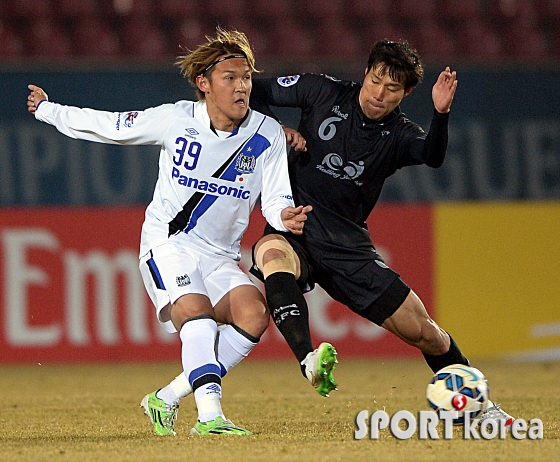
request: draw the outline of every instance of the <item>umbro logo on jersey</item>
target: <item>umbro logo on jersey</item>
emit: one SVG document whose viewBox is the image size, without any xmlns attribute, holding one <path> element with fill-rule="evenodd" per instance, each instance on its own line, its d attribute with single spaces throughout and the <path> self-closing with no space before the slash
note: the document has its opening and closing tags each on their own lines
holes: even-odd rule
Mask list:
<svg viewBox="0 0 560 462">
<path fill-rule="evenodd" d="M 198 135 L 199 135 L 199 132 L 193 128 L 189 127 L 184 130 L 188 133 L 188 134 L 193 136 Z"/>
<path fill-rule="evenodd" d="M 384 138 L 390 134 L 390 131 L 384 130 L 380 132 L 382 133 L 381 134 L 382 138 Z"/>
<path fill-rule="evenodd" d="M 176 282 L 178 287 L 183 287 L 188 286 L 191 282 L 190 278 L 186 273 L 185 275 L 177 276 L 176 278 Z"/>
</svg>

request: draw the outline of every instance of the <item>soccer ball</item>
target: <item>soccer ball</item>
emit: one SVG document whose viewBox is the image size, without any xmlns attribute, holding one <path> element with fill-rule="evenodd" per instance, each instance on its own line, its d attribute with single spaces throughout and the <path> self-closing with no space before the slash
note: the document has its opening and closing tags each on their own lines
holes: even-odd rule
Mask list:
<svg viewBox="0 0 560 462">
<path fill-rule="evenodd" d="M 460 364 L 455 364 L 446 367 L 437 372 L 432 379 L 427 387 L 426 397 L 431 407 L 437 412 L 441 410 L 452 411 L 456 411 L 459 413 L 458 418 L 453 420 L 453 425 L 460 425 L 464 422 L 465 414 L 468 413 L 471 420 L 476 418 L 486 410 L 488 406 L 489 394 L 489 387 L 486 378 L 478 369 Z"/>
</svg>

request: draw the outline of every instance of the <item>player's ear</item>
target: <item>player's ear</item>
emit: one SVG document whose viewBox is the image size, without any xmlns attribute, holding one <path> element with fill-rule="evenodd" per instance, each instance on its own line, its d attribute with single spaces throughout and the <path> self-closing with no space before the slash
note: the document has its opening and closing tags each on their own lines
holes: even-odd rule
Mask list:
<svg viewBox="0 0 560 462">
<path fill-rule="evenodd" d="M 411 87 L 405 90 L 403 98 L 407 96 L 411 93 L 414 88 L 415 87 Z"/>
<path fill-rule="evenodd" d="M 196 83 L 197 87 L 201 92 L 206 93 L 208 90 L 208 79 L 202 75 L 198 75 L 196 78 Z"/>
</svg>

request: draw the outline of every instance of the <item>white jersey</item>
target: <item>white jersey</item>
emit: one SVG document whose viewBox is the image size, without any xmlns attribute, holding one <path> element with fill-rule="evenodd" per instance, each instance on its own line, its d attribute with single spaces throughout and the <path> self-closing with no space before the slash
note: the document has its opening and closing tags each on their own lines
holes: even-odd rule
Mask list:
<svg viewBox="0 0 560 462">
<path fill-rule="evenodd" d="M 181 101 L 139 111 L 116 113 L 79 108 L 42 101 L 35 112 L 36 119 L 52 124 L 62 133 L 72 138 L 120 145 L 160 145 L 159 173 L 152 201 L 147 208 L 142 231 L 140 255 L 166 241 L 172 234 L 189 246 L 193 246 L 207 254 L 218 254 L 238 260 L 240 256 L 240 241 L 247 228 L 250 214 L 260 195 L 263 216 L 276 230 L 285 231 L 280 214 L 283 209 L 294 205 L 288 174 L 285 136 L 281 127 L 276 121 L 251 109 L 242 124 L 231 133 L 218 133 L 212 127 L 205 102 Z"/>
</svg>

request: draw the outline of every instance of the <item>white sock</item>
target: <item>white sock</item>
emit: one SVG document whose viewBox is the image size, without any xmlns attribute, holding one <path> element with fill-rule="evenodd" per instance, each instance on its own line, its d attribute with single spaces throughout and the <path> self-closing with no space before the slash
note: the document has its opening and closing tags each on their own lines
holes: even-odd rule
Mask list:
<svg viewBox="0 0 560 462">
<path fill-rule="evenodd" d="M 220 417 L 225 418 L 220 404 L 221 396 L 221 386 L 215 383 L 209 383 L 197 388 L 194 392 L 194 397 L 197 405 L 198 413 L 198 420 L 201 422 L 206 422 L 217 419 L 215 417 Z"/>
<path fill-rule="evenodd" d="M 218 361 L 225 370 L 226 373 L 248 355 L 251 350 L 256 346 L 256 343 L 252 342 L 237 331 L 230 325 L 219 331 L 218 350 Z M 162 388 L 161 393 L 169 387 L 171 388 L 173 393 L 179 400 L 187 396 L 192 392 L 192 388 L 185 374 L 181 373 L 166 387 Z M 158 393 L 158 397 L 167 402 L 165 398 Z"/>
<path fill-rule="evenodd" d="M 256 345 L 256 344 L 237 331 L 232 325 L 228 325 L 219 332 L 218 345 L 218 359 L 220 363 L 225 369 L 226 372 L 232 368 L 245 358 Z"/>
<path fill-rule="evenodd" d="M 217 334 L 217 323 L 212 319 L 205 318 L 188 321 L 180 329 L 180 336 L 182 343 L 182 358 L 183 368 L 191 388 L 199 388 L 195 392 L 195 399 L 199 413 L 199 420 L 204 421 L 212 420 L 223 413 L 220 406 L 221 392 L 221 387 L 219 383 L 221 379 L 221 370 L 215 355 L 214 347 Z M 203 385 L 197 386 L 198 381 L 204 381 Z"/>
<path fill-rule="evenodd" d="M 180 400 L 173 388 L 170 384 L 165 387 L 157 391 L 156 396 L 157 397 L 165 402 L 166 404 L 171 405 L 178 403 Z M 184 373 L 181 375 L 185 376 Z M 186 381 L 186 376 L 185 379 Z"/>
</svg>

